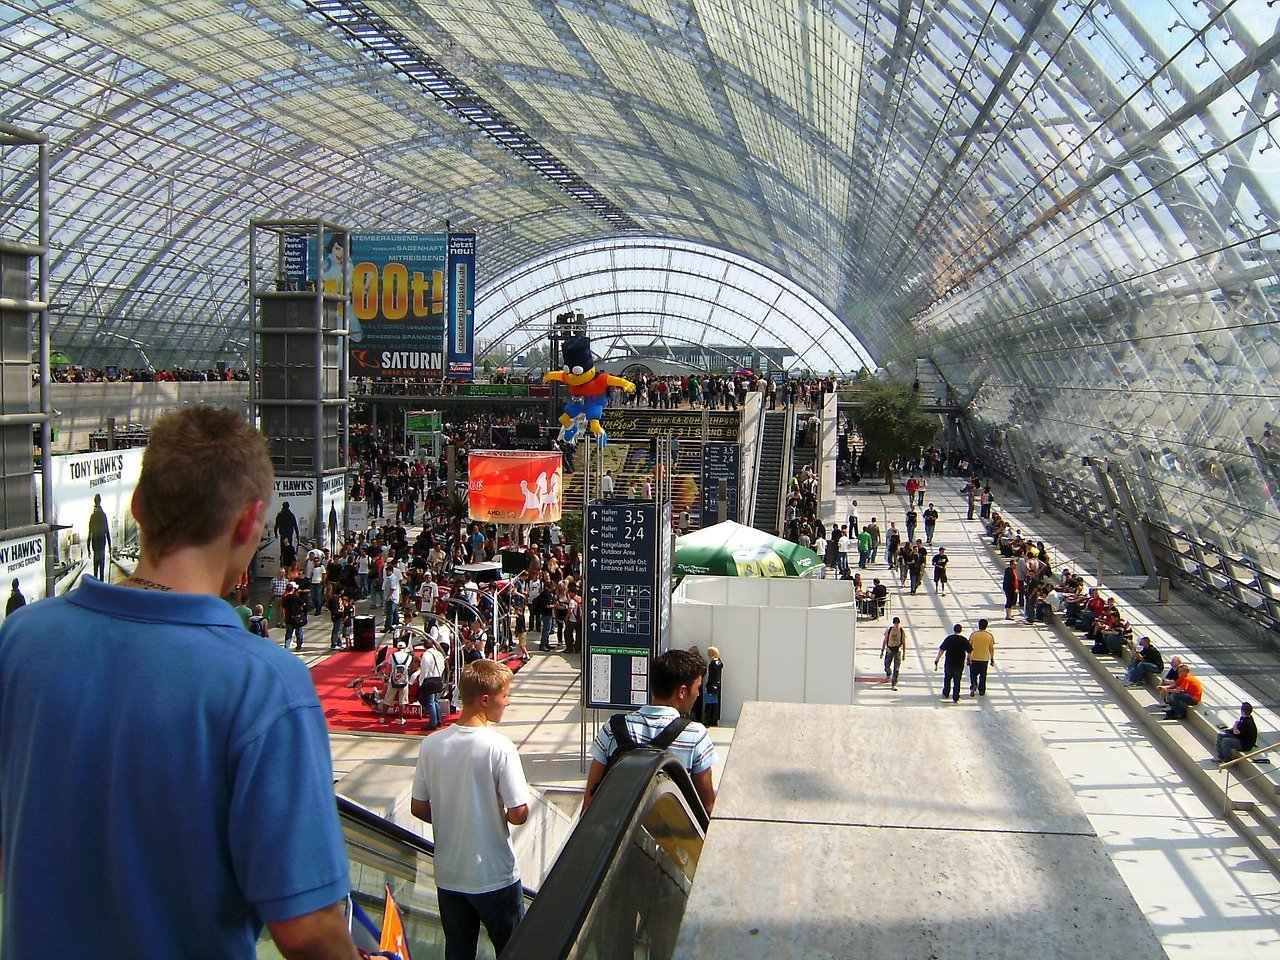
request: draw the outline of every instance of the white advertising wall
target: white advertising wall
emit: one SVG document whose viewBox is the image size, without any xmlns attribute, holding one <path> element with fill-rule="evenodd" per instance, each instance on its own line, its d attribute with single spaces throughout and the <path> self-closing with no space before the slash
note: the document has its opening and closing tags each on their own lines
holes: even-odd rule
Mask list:
<svg viewBox="0 0 1280 960">
<path fill-rule="evenodd" d="M 20 591 L 28 604 L 45 597 L 45 539 L 43 534 L 29 537 L 0 541 L 0 572 L 4 573 L 0 593 L 0 622 L 4 617 L 4 610 L 12 593 L 12 581 L 17 580 Z"/>
<path fill-rule="evenodd" d="M 854 657 L 857 617 L 848 585 L 833 581 L 798 579 L 747 579 L 716 577 L 686 577 L 672 597 L 672 645 L 681 649 L 696 645 L 705 656 L 708 646 L 716 646 L 725 664 L 722 694 L 722 723 L 735 723 L 744 703 L 752 701 L 840 704 L 855 702 Z"/>
<path fill-rule="evenodd" d="M 273 577 L 281 567 L 281 555 L 279 538 L 276 531 L 277 520 L 281 518 L 283 505 L 287 503 L 297 521 L 300 543 L 310 541 L 314 529 L 315 493 L 315 477 L 302 478 L 276 476 L 274 483 L 274 493 L 264 512 L 264 527 L 256 559 L 257 563 L 256 576 L 268 578 Z"/>
<path fill-rule="evenodd" d="M 75 585 L 82 575 L 94 573 L 94 544 L 90 537 L 91 519 L 96 530 L 105 530 L 106 540 L 99 539 L 102 560 L 100 572 L 107 581 L 114 581 L 120 572 L 129 575 L 136 565 L 139 543 L 138 526 L 131 509 L 131 500 L 140 475 L 144 449 L 132 449 L 56 456 L 51 457 L 53 504 L 47 514 L 49 521 L 57 527 L 55 565 L 57 572 L 56 593 L 62 594 Z"/>
</svg>

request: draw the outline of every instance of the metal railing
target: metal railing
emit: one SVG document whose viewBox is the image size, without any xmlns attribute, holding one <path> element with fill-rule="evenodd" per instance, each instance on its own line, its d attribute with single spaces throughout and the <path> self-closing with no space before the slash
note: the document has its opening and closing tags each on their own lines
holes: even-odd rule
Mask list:
<svg viewBox="0 0 1280 960">
<path fill-rule="evenodd" d="M 1268 771 L 1260 771 L 1249 777 L 1242 776 L 1239 771 L 1232 769 L 1246 761 L 1250 761 L 1255 757 L 1280 749 L 1280 743 L 1275 743 L 1257 748 L 1249 753 L 1243 754 L 1228 761 L 1219 763 L 1218 770 L 1224 773 L 1223 793 L 1224 797 L 1224 808 L 1227 813 L 1231 810 L 1231 803 L 1229 792 L 1233 775 L 1241 785 L 1247 784 L 1259 779 L 1265 779 L 1268 775 Z"/>
</svg>

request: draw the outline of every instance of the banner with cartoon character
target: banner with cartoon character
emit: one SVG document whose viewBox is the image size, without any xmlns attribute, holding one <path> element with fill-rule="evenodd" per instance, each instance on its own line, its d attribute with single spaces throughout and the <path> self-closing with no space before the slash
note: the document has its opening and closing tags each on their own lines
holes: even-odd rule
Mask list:
<svg viewBox="0 0 1280 960">
<path fill-rule="evenodd" d="M 561 505 L 563 459 L 560 454 L 523 451 L 490 450 L 470 452 L 469 457 L 469 517 L 480 522 L 527 524 L 558 522 L 561 518 Z"/>
</svg>

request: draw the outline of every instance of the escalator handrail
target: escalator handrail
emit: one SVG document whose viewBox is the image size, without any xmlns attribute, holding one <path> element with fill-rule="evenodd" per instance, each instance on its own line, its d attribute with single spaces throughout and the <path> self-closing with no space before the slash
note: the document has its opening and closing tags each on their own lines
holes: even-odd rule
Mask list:
<svg viewBox="0 0 1280 960">
<path fill-rule="evenodd" d="M 655 780 L 663 774 L 678 788 L 700 829 L 705 833 L 710 819 L 684 766 L 673 754 L 644 747 L 627 752 L 613 767 L 598 788 L 590 806 L 576 826 L 540 888 L 540 904 L 521 923 L 498 959 L 567 956 L 578 936 L 618 852 L 645 813 L 640 807 Z"/>
<path fill-rule="evenodd" d="M 345 797 L 338 795 L 336 799 L 340 816 L 353 820 L 398 842 L 402 843 L 430 856 L 434 857 L 434 843 L 391 821 L 372 812 Z"/>
<path fill-rule="evenodd" d="M 411 848 L 434 859 L 434 843 L 340 795 L 335 795 L 340 818 L 350 819 L 367 828 L 388 838 Z M 523 892 L 526 901 L 531 901 L 538 892 L 524 885 Z"/>
</svg>

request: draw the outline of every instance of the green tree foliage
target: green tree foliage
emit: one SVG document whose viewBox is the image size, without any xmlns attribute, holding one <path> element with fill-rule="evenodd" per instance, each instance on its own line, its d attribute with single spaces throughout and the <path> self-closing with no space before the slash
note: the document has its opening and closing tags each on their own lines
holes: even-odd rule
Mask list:
<svg viewBox="0 0 1280 960">
<path fill-rule="evenodd" d="M 890 494 L 896 490 L 891 465 L 897 457 L 913 457 L 924 447 L 932 443 L 941 428 L 939 417 L 922 412 L 916 395 L 906 383 L 873 381 L 860 384 L 859 404 L 853 415 L 853 421 L 866 447 L 868 463 L 881 463 Z"/>
</svg>

